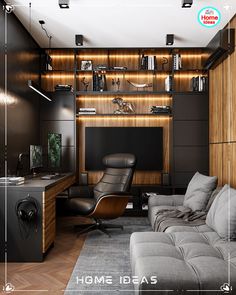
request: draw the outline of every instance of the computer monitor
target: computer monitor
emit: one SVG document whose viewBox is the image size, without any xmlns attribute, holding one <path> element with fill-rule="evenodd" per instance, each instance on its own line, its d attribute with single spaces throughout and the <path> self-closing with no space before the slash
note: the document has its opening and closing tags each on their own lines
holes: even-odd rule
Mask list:
<svg viewBox="0 0 236 295">
<path fill-rule="evenodd" d="M 50 170 L 59 170 L 61 167 L 61 153 L 62 139 L 62 135 L 57 133 L 49 133 L 48 136 L 48 167 L 52 169 Z"/>
<path fill-rule="evenodd" d="M 30 145 L 30 169 L 33 170 L 37 168 L 43 167 L 43 163 L 42 150 L 42 146 L 38 145 Z"/>
</svg>

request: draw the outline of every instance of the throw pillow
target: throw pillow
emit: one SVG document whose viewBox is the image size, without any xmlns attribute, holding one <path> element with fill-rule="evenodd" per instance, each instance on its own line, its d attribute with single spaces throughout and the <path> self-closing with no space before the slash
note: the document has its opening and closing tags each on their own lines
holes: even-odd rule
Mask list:
<svg viewBox="0 0 236 295">
<path fill-rule="evenodd" d="M 207 225 L 216 231 L 221 238 L 226 239 L 234 240 L 236 237 L 236 190 L 232 188 L 228 185 L 225 185 L 220 192 L 219 192 L 211 206 L 211 207 L 207 215 L 206 222 Z"/>
<path fill-rule="evenodd" d="M 205 210 L 206 206 L 213 191 L 216 188 L 217 184 L 217 177 L 213 176 L 213 177 L 203 175 L 198 172 L 195 173 L 195 174 L 188 185 L 183 205 L 187 207 L 188 207 L 194 211 L 199 210 Z"/>
</svg>

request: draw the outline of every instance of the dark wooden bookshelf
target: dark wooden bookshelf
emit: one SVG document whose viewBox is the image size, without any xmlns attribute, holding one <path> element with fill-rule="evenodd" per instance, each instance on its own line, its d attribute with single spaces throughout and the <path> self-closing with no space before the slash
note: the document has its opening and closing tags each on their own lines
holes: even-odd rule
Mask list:
<svg viewBox="0 0 236 295">
<path fill-rule="evenodd" d="M 176 153 L 175 152 L 173 130 L 178 124 L 175 114 L 176 97 L 183 96 L 186 102 L 196 99 L 203 100 L 208 96 L 208 91 L 200 92 L 194 91 L 190 91 L 191 79 L 197 76 L 208 76 L 208 72 L 203 69 L 206 53 L 203 48 L 87 48 L 65 49 L 49 49 L 48 52 L 52 57 L 52 71 L 42 72 L 41 77 L 41 85 L 44 90 L 56 93 L 54 89 L 56 84 L 67 84 L 72 85 L 74 92 L 73 93 L 77 112 L 80 108 L 96 108 L 96 114 L 85 115 L 81 114 L 75 117 L 76 125 L 77 159 L 78 175 L 85 170 L 85 127 L 162 127 L 164 136 L 163 139 L 163 172 L 171 173 L 173 180 L 177 174 L 174 170 Z M 161 183 L 161 171 L 136 171 L 134 179 L 134 184 L 140 185 L 144 184 L 151 185 Z M 126 101 L 134 104 L 136 113 L 119 115 L 113 113 L 118 107 L 111 102 L 114 97 L 121 97 Z M 93 91 L 93 75 L 95 72 L 106 73 L 107 91 Z M 142 54 L 149 56 L 157 55 L 157 69 L 141 69 L 141 65 L 140 61 Z M 163 106 L 167 105 L 171 107 L 173 114 L 154 114 L 148 113 L 153 105 Z M 153 86 L 146 91 L 137 91 L 135 87 L 126 82 L 128 80 L 137 84 L 152 83 Z M 182 68 L 178 70 L 173 70 L 173 54 L 180 53 L 182 62 Z M 89 184 L 95 184 L 101 176 L 100 171 L 94 172 L 89 171 Z M 81 62 L 85 60 L 92 60 L 92 69 L 88 70 L 81 70 Z M 165 80 L 167 76 L 172 76 L 172 91 L 165 91 Z M 120 91 L 117 91 L 112 84 L 112 79 L 116 80 L 120 78 Z M 84 77 L 89 83 L 88 90 L 84 91 L 84 86 L 81 81 Z M 96 70 L 95 67 L 99 65 L 105 65 L 107 69 Z M 127 69 L 121 70 L 111 68 L 116 66 L 127 67 Z M 168 59 L 168 63 L 162 67 L 162 62 L 164 57 Z M 185 171 L 178 170 L 185 175 Z"/>
</svg>

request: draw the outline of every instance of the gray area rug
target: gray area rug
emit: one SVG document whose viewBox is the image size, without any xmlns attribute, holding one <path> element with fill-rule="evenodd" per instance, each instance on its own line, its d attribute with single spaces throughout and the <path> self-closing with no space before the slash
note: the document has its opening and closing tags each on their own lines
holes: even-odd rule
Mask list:
<svg viewBox="0 0 236 295">
<path fill-rule="evenodd" d="M 152 231 L 147 218 L 143 217 L 122 217 L 109 222 L 110 223 L 124 225 L 124 230 L 116 229 L 108 230 L 111 234 L 111 239 L 106 235 L 96 231 L 89 233 L 87 237 L 84 245 L 73 271 L 65 292 L 64 295 L 84 294 L 88 295 L 101 294 L 105 294 L 114 295 L 119 294 L 134 295 L 134 288 L 132 283 L 128 283 L 131 276 L 131 272 L 129 252 L 129 246 L 130 236 L 132 232 Z"/>
</svg>

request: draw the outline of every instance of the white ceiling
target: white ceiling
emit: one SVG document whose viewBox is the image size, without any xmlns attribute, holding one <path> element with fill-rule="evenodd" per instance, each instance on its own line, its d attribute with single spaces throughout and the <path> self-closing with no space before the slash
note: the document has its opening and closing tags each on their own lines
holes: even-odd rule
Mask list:
<svg viewBox="0 0 236 295">
<path fill-rule="evenodd" d="M 32 6 L 32 34 L 41 47 L 48 47 L 48 41 L 38 22 L 40 20 L 45 20 L 45 27 L 53 37 L 52 42 L 52 47 L 75 47 L 75 34 L 81 34 L 85 37 L 84 47 L 165 47 L 165 34 L 175 34 L 175 47 L 198 47 L 205 46 L 216 33 L 219 29 L 223 28 L 236 12 L 236 0 L 195 0 L 192 8 L 186 9 L 181 8 L 181 0 L 70 0 L 70 9 L 60 9 L 58 5 L 58 0 L 31 0 Z M 197 16 L 199 10 L 206 6 L 212 6 L 218 8 L 223 16 L 220 24 L 213 28 L 205 28 L 198 23 Z M 29 0 L 9 0 L 9 3 L 16 5 L 14 12 L 27 29 L 29 28 Z"/>
</svg>

